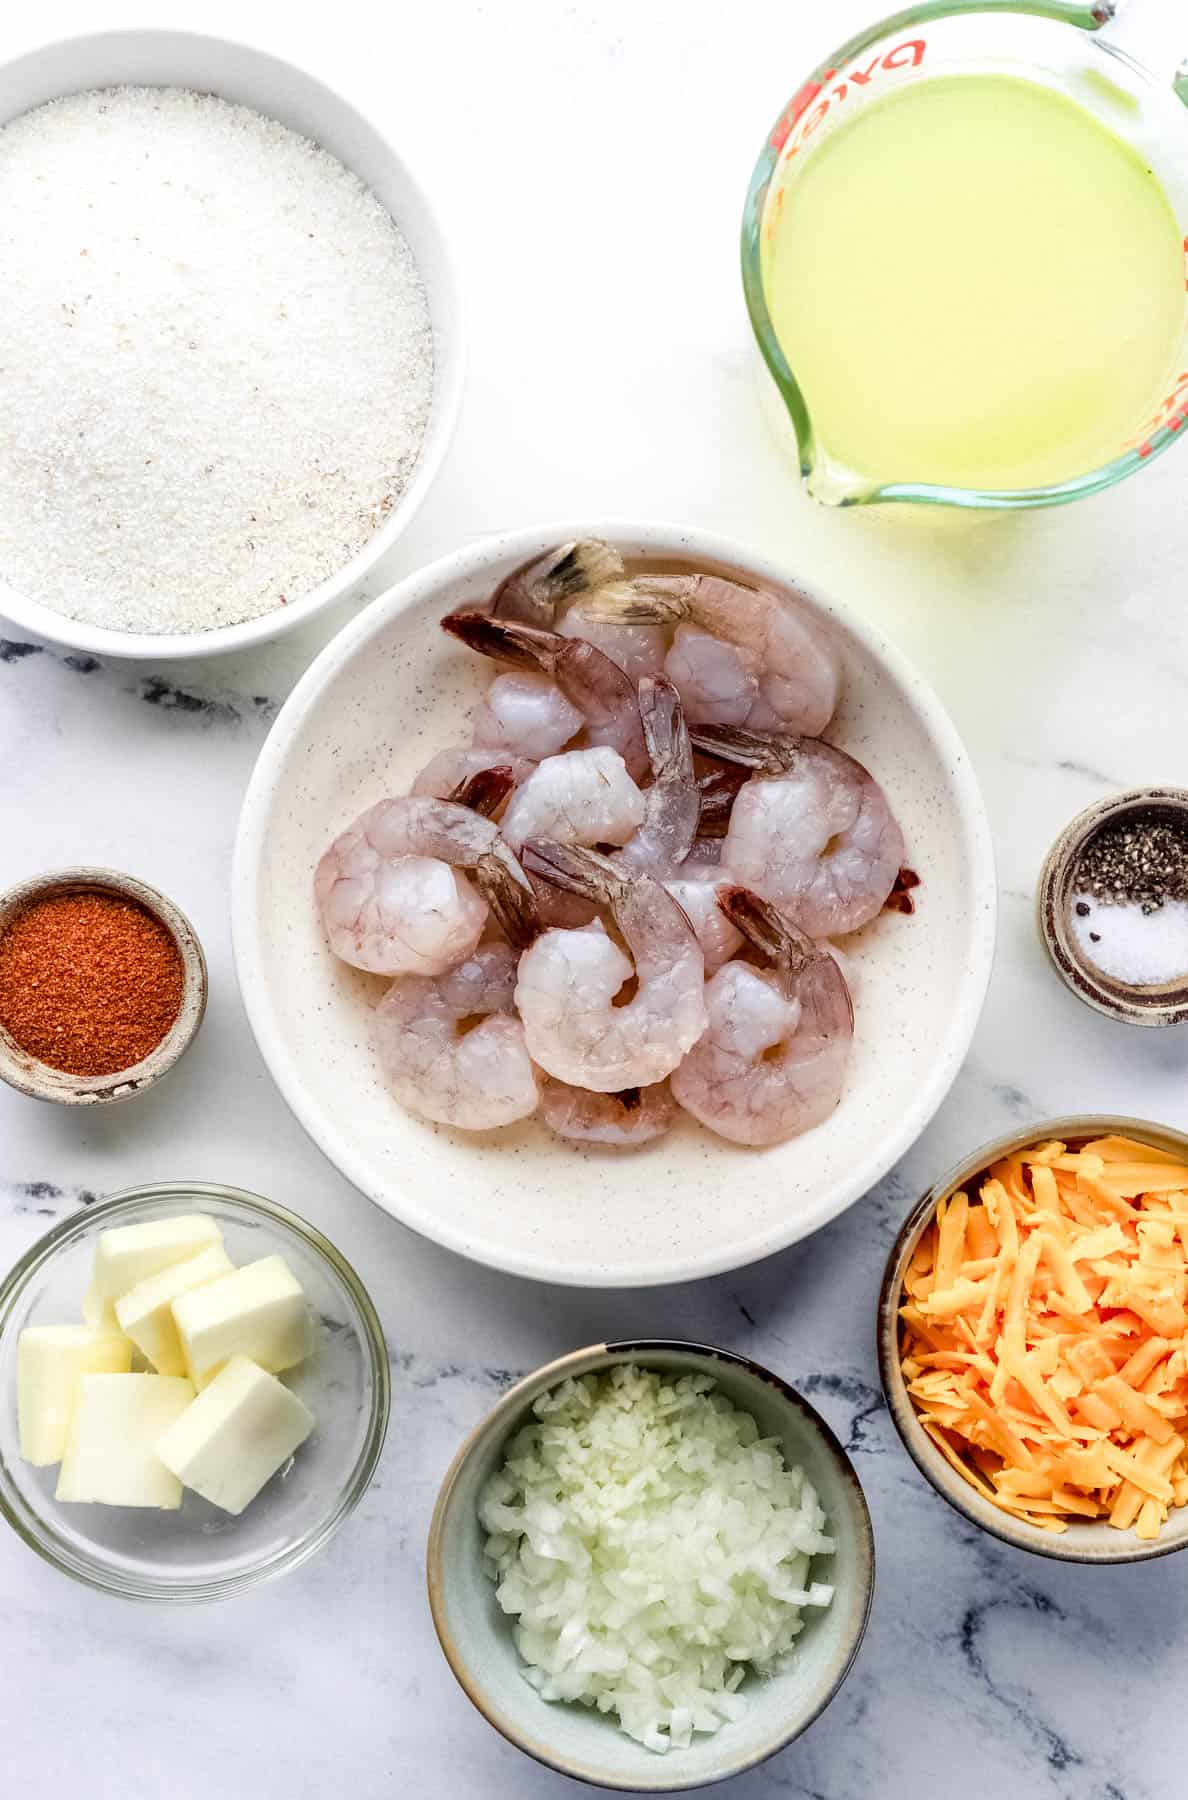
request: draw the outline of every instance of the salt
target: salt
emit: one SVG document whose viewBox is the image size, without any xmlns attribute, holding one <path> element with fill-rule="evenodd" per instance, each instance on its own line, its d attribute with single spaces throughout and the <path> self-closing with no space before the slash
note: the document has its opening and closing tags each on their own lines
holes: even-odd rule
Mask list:
<svg viewBox="0 0 1188 1800">
<path fill-rule="evenodd" d="M 23 595 L 79 620 L 128 631 L 194 633 L 255 618 L 301 596 L 341 569 L 379 527 L 409 482 L 426 428 L 433 386 L 432 334 L 426 293 L 407 241 L 370 190 L 323 148 L 249 109 L 178 88 L 124 87 L 69 96 L 26 113 L 0 132 L 0 578 Z"/>
<path fill-rule="evenodd" d="M 1165 899 L 1156 910 L 1145 910 L 1141 902 L 1101 903 L 1089 891 L 1074 893 L 1071 914 L 1072 933 L 1082 956 L 1108 977 L 1129 986 L 1160 985 L 1188 975 L 1188 901 Z"/>
</svg>

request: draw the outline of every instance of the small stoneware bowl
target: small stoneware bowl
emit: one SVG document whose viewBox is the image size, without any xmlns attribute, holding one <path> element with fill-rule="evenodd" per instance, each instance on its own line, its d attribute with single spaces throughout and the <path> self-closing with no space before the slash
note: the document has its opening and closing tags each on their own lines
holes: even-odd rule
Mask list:
<svg viewBox="0 0 1188 1800">
<path fill-rule="evenodd" d="M 129 1599 L 181 1604 L 224 1599 L 299 1566 L 322 1548 L 366 1492 L 384 1442 L 390 1406 L 389 1367 L 381 1323 L 359 1277 L 336 1248 L 308 1221 L 261 1196 L 226 1186 L 197 1182 L 169 1182 L 131 1189 L 72 1214 L 34 1244 L 0 1284 L 0 1513 L 27 1544 L 58 1569 L 91 1587 Z M 139 1224 L 185 1213 L 205 1213 L 218 1220 L 229 1257 L 238 1267 L 272 1254 L 282 1255 L 308 1297 L 314 1349 L 282 1379 L 315 1414 L 314 1432 L 241 1515 L 232 1516 L 187 1489 L 177 1511 L 57 1501 L 58 1467 L 33 1467 L 20 1457 L 16 1399 L 19 1337 L 25 1327 L 77 1322 L 90 1277 L 97 1237 L 105 1229 Z"/>
<path fill-rule="evenodd" d="M 1105 827 L 1131 821 L 1170 820 L 1188 829 L 1188 789 L 1152 787 L 1132 790 L 1103 799 L 1078 814 L 1057 838 L 1043 864 L 1036 895 L 1038 928 L 1054 968 L 1072 992 L 1093 1009 L 1125 1023 L 1151 1027 L 1179 1024 L 1188 1021 L 1188 975 L 1181 973 L 1171 980 L 1145 985 L 1122 982 L 1096 966 L 1086 955 L 1073 928 L 1072 911 L 1079 863 L 1094 836 Z"/>
<path fill-rule="evenodd" d="M 588 518 L 525 529 L 468 547 L 407 578 L 340 632 L 298 683 L 271 730 L 245 796 L 232 870 L 232 914 L 236 967 L 247 1015 L 269 1070 L 302 1125 L 351 1182 L 404 1223 L 468 1257 L 529 1278 L 584 1286 L 637 1286 L 689 1280 L 745 1265 L 813 1232 L 869 1191 L 923 1131 L 961 1067 L 981 1010 L 993 957 L 997 897 L 991 841 L 977 781 L 953 725 L 925 681 L 866 618 L 797 585 L 795 569 L 694 527 Z M 903 827 L 907 861 L 920 877 L 912 918 L 887 911 L 844 942 L 858 980 L 853 1053 L 840 1105 L 824 1123 L 794 1140 L 762 1151 L 729 1144 L 682 1115 L 666 1135 L 632 1152 L 562 1142 L 536 1116 L 496 1132 L 461 1132 L 417 1118 L 396 1103 L 371 1044 L 371 1013 L 385 983 L 339 961 L 328 948 L 314 899 L 313 870 L 332 840 L 372 803 L 407 790 L 433 754 L 471 739 L 473 709 L 490 681 L 490 665 L 440 630 L 445 612 L 484 600 L 510 571 L 555 545 L 584 535 L 610 540 L 637 574 L 703 568 L 779 592 L 793 589 L 836 640 L 843 664 L 843 694 L 827 738 L 866 765 L 884 788 Z"/>
<path fill-rule="evenodd" d="M 82 867 L 58 871 L 22 882 L 0 895 L 0 937 L 18 915 L 40 901 L 71 893 L 102 893 L 137 904 L 166 927 L 182 959 L 183 989 L 179 1012 L 168 1032 L 146 1057 L 130 1068 L 98 1076 L 81 1076 L 58 1070 L 30 1055 L 0 1024 L 0 1078 L 27 1096 L 74 1106 L 83 1106 L 120 1101 L 144 1091 L 175 1065 L 196 1035 L 205 1013 L 208 985 L 206 963 L 199 939 L 188 919 L 165 895 L 141 880 L 106 868 Z"/>
<path fill-rule="evenodd" d="M 891 1417 L 909 1455 L 940 1496 L 966 1519 L 1011 1546 L 1062 1561 L 1085 1563 L 1129 1563 L 1167 1555 L 1188 1546 L 1188 1507 L 1173 1509 L 1157 1540 L 1141 1540 L 1100 1520 L 1071 1521 L 1063 1534 L 1048 1533 L 997 1508 L 949 1464 L 925 1432 L 907 1390 L 899 1355 L 899 1314 L 904 1276 L 916 1246 L 942 1199 L 975 1181 L 994 1161 L 1028 1146 L 1055 1139 L 1073 1146 L 1111 1133 L 1127 1136 L 1188 1161 L 1188 1135 L 1151 1122 L 1115 1115 L 1081 1115 L 1043 1120 L 982 1146 L 945 1175 L 912 1209 L 891 1248 L 880 1293 L 877 1328 L 880 1374 Z"/>
<path fill-rule="evenodd" d="M 42 639 L 90 653 L 160 662 L 240 651 L 283 635 L 354 592 L 406 530 L 442 465 L 457 420 L 464 378 L 464 331 L 460 293 L 445 229 L 413 173 L 393 145 L 343 97 L 302 69 L 246 44 L 191 32 L 135 28 L 80 35 L 38 49 L 0 66 L 0 126 L 49 100 L 86 90 L 122 85 L 177 86 L 219 96 L 275 120 L 326 149 L 365 183 L 398 225 L 410 245 L 426 289 L 433 335 L 434 383 L 430 417 L 413 474 L 397 502 L 362 549 L 319 586 L 258 618 L 193 634 L 128 632 L 75 620 L 0 582 L 0 614 Z"/>
<path fill-rule="evenodd" d="M 770 1371 L 729 1351 L 679 1342 L 647 1340 L 588 1347 L 549 1363 L 514 1386 L 463 1444 L 445 1477 L 434 1512 L 428 1544 L 427 1570 L 430 1604 L 440 1643 L 455 1675 L 473 1704 L 504 1737 L 543 1764 L 589 1784 L 630 1792 L 661 1793 L 695 1788 L 725 1779 L 764 1761 L 798 1737 L 827 1706 L 847 1676 L 862 1640 L 873 1596 L 874 1546 L 869 1513 L 854 1469 L 834 1434 L 810 1405 Z M 525 1424 L 537 1397 L 569 1378 L 600 1371 L 624 1362 L 674 1375 L 708 1373 L 733 1404 L 753 1414 L 763 1434 L 779 1438 L 788 1464 L 800 1464 L 817 1491 L 838 1549 L 813 1565 L 813 1576 L 835 1584 L 835 1596 L 827 1609 L 809 1609 L 794 1663 L 783 1675 L 745 1681 L 740 1691 L 749 1703 L 743 1716 L 710 1736 L 696 1736 L 690 1748 L 655 1754 L 622 1732 L 615 1721 L 583 1705 L 547 1702 L 527 1683 L 514 1641 L 511 1619 L 500 1610 L 484 1559 L 478 1508 L 481 1491 L 501 1462 L 507 1441 Z"/>
</svg>

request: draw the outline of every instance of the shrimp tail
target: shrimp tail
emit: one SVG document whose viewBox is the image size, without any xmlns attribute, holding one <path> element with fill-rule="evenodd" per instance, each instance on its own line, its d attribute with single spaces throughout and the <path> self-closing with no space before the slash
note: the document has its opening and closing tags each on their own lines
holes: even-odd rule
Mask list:
<svg viewBox="0 0 1188 1800">
<path fill-rule="evenodd" d="M 787 772 L 795 764 L 803 740 L 796 735 L 752 732 L 739 727 L 706 723 L 690 729 L 692 744 L 703 754 L 713 759 L 741 765 L 759 773 L 776 774 Z"/>
<path fill-rule="evenodd" d="M 567 699 L 584 714 L 592 742 L 609 744 L 620 752 L 633 779 L 640 780 L 648 769 L 648 752 L 639 712 L 637 689 L 631 678 L 596 646 L 579 638 L 552 638 L 546 671 L 555 681 Z"/>
<path fill-rule="evenodd" d="M 621 578 L 625 570 L 620 554 L 604 540 L 586 539 L 565 543 L 512 573 L 497 587 L 490 603 L 491 616 L 551 628 L 560 604 Z"/>
<path fill-rule="evenodd" d="M 588 848 L 561 844 L 547 839 L 531 839 L 524 843 L 520 853 L 524 868 L 556 887 L 602 904 L 609 903 L 627 884 L 613 861 L 607 856 Z"/>
<path fill-rule="evenodd" d="M 749 777 L 749 771 L 734 765 L 728 765 L 700 778 L 698 782 L 700 809 L 697 829 L 699 836 L 722 838 L 728 829 L 733 806 L 742 785 Z"/>
<path fill-rule="evenodd" d="M 475 881 L 496 923 L 514 949 L 523 952 L 534 940 L 541 929 L 535 895 L 516 859 L 511 853 L 501 854 L 497 847 L 481 856 L 474 870 Z"/>
<path fill-rule="evenodd" d="M 623 624 L 673 625 L 686 618 L 698 578 L 686 576 L 658 576 L 601 584 L 584 605 L 588 616 L 601 622 Z"/>
<path fill-rule="evenodd" d="M 447 615 L 440 621 L 442 629 L 478 653 L 511 667 L 531 672 L 551 674 L 557 641 L 553 633 L 517 622 L 498 619 L 481 607 L 465 607 Z"/>
<path fill-rule="evenodd" d="M 695 780 L 691 745 L 680 694 L 674 683 L 664 675 L 643 678 L 638 686 L 639 706 L 648 753 L 656 783 L 682 783 L 692 787 Z"/>
<path fill-rule="evenodd" d="M 746 887 L 736 885 L 723 887 L 717 894 L 718 906 L 738 931 L 773 964 L 791 974 L 798 973 L 821 954 L 814 941 L 777 910 L 774 906 Z"/>
<path fill-rule="evenodd" d="M 645 677 L 638 686 L 638 706 L 648 758 L 654 778 L 644 797 L 644 817 L 639 829 L 620 854 L 622 862 L 642 870 L 670 868 L 686 859 L 697 831 L 700 806 L 692 749 L 679 691 L 666 676 Z"/>
<path fill-rule="evenodd" d="M 452 802 L 466 807 L 492 820 L 515 785 L 515 773 L 509 765 L 499 765 L 472 773 L 457 785 L 447 797 Z"/>
</svg>

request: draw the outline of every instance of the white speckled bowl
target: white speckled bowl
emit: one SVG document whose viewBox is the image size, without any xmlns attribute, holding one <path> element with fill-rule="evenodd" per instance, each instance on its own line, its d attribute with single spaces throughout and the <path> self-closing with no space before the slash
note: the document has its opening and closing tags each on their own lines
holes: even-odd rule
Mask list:
<svg viewBox="0 0 1188 1800">
<path fill-rule="evenodd" d="M 550 545 L 586 533 L 613 539 L 627 555 L 655 568 L 691 560 L 779 586 L 791 572 L 731 543 L 689 528 L 586 520 L 521 531 L 460 551 L 401 583 L 343 631 L 314 662 L 285 705 L 260 755 L 242 811 L 233 871 L 232 910 L 237 968 L 249 1019 L 274 1079 L 313 1139 L 357 1186 L 406 1224 L 470 1257 L 526 1276 L 581 1285 L 630 1286 L 690 1279 L 747 1264 L 815 1231 L 870 1189 L 923 1130 L 957 1074 L 981 1010 L 992 961 L 997 899 L 991 841 L 977 783 L 955 730 L 927 684 L 871 626 L 831 602 L 817 601 L 843 644 L 846 692 L 828 736 L 868 765 L 885 787 L 904 828 L 908 861 L 922 878 L 914 916 L 887 913 L 850 941 L 857 966 L 855 1054 L 842 1103 L 827 1124 L 769 1151 L 740 1150 L 684 1118 L 669 1136 L 631 1154 L 565 1145 L 535 1121 L 478 1136 L 431 1125 L 404 1112 L 385 1090 L 369 1045 L 369 1010 L 385 985 L 338 962 L 324 943 L 313 901 L 312 870 L 326 846 L 365 806 L 406 788 L 432 752 L 468 738 L 467 715 L 489 677 L 489 667 L 438 630 L 445 611 L 484 598 L 505 574 Z"/>
<path fill-rule="evenodd" d="M 256 619 L 193 634 L 154 634 L 122 631 L 75 620 L 0 582 L 0 613 L 22 629 L 54 643 L 100 655 L 163 661 L 239 651 L 282 635 L 355 590 L 411 522 L 444 460 L 460 406 L 465 362 L 461 298 L 445 234 L 414 175 L 381 133 L 338 94 L 303 70 L 245 44 L 184 31 L 128 29 L 74 37 L 42 47 L 0 67 L 0 125 L 49 100 L 88 89 L 126 84 L 175 85 L 209 93 L 248 107 L 314 140 L 365 181 L 402 230 L 415 256 L 428 296 L 434 343 L 434 391 L 429 421 L 413 476 L 381 527 L 343 567 L 315 588 Z"/>
<path fill-rule="evenodd" d="M 434 1512 L 426 1554 L 430 1607 L 442 1649 L 460 1685 L 483 1716 L 514 1745 L 553 1769 L 597 1786 L 642 1793 L 682 1791 L 723 1780 L 766 1760 L 800 1736 L 834 1698 L 852 1667 L 864 1634 L 874 1591 L 874 1544 L 870 1517 L 858 1478 L 842 1446 L 814 1408 L 768 1369 L 725 1350 L 688 1343 L 650 1340 L 581 1349 L 539 1369 L 512 1388 L 460 1448 L 443 1482 Z M 709 1374 L 734 1405 L 753 1414 L 763 1434 L 779 1438 L 788 1465 L 801 1465 L 818 1493 L 837 1551 L 813 1563 L 812 1578 L 832 1582 L 836 1591 L 828 1609 L 807 1611 L 794 1663 L 787 1671 L 768 1679 L 750 1678 L 741 1689 L 749 1704 L 743 1716 L 708 1737 L 698 1735 L 688 1749 L 656 1754 L 623 1734 L 612 1721 L 584 1707 L 543 1701 L 524 1678 L 509 1617 L 500 1610 L 484 1560 L 477 1508 L 482 1489 L 501 1461 L 505 1443 L 525 1422 L 535 1399 L 563 1381 L 629 1361 L 675 1378 L 688 1373 Z"/>
</svg>

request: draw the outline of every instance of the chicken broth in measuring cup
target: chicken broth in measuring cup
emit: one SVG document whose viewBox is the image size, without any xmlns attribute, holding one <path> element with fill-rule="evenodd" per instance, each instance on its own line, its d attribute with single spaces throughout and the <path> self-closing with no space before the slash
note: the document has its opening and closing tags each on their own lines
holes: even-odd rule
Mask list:
<svg viewBox="0 0 1188 1800">
<path fill-rule="evenodd" d="M 1135 149 L 1074 101 L 1041 83 L 1005 74 L 967 73 L 911 81 L 845 116 L 813 154 L 785 159 L 767 204 L 760 257 L 770 321 L 812 415 L 819 456 L 873 484 L 904 480 L 1001 491 L 1062 482 L 1092 470 L 1138 440 L 1174 378 L 1185 319 L 1184 253 L 1176 217 L 1160 182 Z"/>
</svg>

